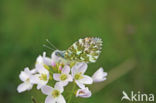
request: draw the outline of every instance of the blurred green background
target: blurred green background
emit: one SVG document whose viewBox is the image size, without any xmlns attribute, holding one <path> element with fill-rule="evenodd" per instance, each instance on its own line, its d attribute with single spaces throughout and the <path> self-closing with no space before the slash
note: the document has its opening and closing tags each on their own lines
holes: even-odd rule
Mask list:
<svg viewBox="0 0 156 103">
<path fill-rule="evenodd" d="M 38 101 L 44 100 L 45 96 L 40 97 L 41 92 L 37 92 L 34 88 L 32 91 L 19 94 L 17 93 L 16 88 L 21 82 L 18 77 L 21 70 L 28 66 L 33 69 L 36 57 L 44 51 L 46 51 L 49 57 L 52 51 L 45 48 L 42 45 L 46 43 L 45 39 L 49 39 L 55 46 L 61 50 L 67 49 L 71 44 L 80 38 L 83 38 L 88 36 L 99 37 L 103 39 L 103 49 L 99 59 L 95 64 L 89 64 L 88 74 L 91 75 L 101 66 L 108 72 L 112 70 L 130 58 L 133 58 L 134 62 L 136 63 L 130 71 L 124 75 L 110 83 L 98 92 L 94 93 L 92 97 L 88 99 L 83 99 L 81 103 L 121 103 L 122 91 L 124 90 L 128 92 L 133 91 L 141 91 L 141 93 L 156 93 L 156 57 L 156 13 L 155 0 L 0 0 L 0 65 L 1 63 L 0 72 L 0 103 L 31 103 L 31 96 L 36 97 Z M 114 77 L 109 77 L 106 82 L 111 80 Z M 116 75 L 123 71 L 116 71 Z M 97 87 L 92 87 L 96 89 Z"/>
</svg>

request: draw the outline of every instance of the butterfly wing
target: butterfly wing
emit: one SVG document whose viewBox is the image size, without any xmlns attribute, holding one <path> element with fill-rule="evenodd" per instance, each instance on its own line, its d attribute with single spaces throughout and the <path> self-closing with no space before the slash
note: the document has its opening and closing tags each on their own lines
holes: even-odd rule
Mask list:
<svg viewBox="0 0 156 103">
<path fill-rule="evenodd" d="M 85 63 L 92 62 L 96 62 L 96 61 L 98 58 L 100 54 L 102 47 L 102 40 L 99 38 L 89 37 L 87 37 L 83 39 L 80 39 L 71 46 L 65 51 L 65 59 L 72 61 L 81 62 L 87 62 Z"/>
</svg>

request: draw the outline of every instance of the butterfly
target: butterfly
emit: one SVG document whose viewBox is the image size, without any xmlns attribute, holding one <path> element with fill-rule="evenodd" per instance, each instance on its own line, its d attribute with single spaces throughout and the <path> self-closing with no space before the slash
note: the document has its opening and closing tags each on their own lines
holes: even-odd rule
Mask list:
<svg viewBox="0 0 156 103">
<path fill-rule="evenodd" d="M 80 39 L 74 43 L 66 50 L 60 51 L 62 50 L 56 50 L 53 52 L 53 56 L 54 55 L 63 59 L 67 61 L 76 62 L 81 62 L 92 63 L 96 62 L 96 61 L 98 58 L 101 52 L 102 47 L 102 43 L 103 43 L 101 38 L 93 37 L 87 37 L 83 39 Z"/>
</svg>

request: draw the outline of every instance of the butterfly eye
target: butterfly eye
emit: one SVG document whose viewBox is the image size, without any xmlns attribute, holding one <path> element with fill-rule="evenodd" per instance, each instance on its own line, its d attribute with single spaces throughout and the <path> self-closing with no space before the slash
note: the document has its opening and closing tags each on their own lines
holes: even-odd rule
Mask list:
<svg viewBox="0 0 156 103">
<path fill-rule="evenodd" d="M 57 51 L 56 53 L 55 51 L 55 54 L 56 56 L 64 58 L 64 52 Z"/>
<path fill-rule="evenodd" d="M 59 52 L 55 52 L 56 57 L 57 56 L 60 56 L 60 53 Z"/>
</svg>

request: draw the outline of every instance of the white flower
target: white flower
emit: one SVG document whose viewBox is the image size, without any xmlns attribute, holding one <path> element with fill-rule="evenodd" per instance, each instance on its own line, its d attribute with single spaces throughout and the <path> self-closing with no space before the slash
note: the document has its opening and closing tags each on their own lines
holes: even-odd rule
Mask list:
<svg viewBox="0 0 156 103">
<path fill-rule="evenodd" d="M 43 94 L 47 95 L 46 100 L 45 98 L 45 103 L 66 103 L 65 99 L 64 98 L 61 93 L 63 93 L 64 90 L 63 89 L 60 85 L 55 84 L 55 87 L 53 88 L 49 86 L 47 86 L 47 85 L 42 87 L 41 90 Z"/>
<path fill-rule="evenodd" d="M 56 63 L 60 62 L 60 60 L 61 58 L 56 55 L 57 50 L 56 50 L 51 54 L 51 58 L 47 57 L 46 56 L 46 52 L 43 52 L 43 56 L 38 56 L 36 62 L 37 65 L 38 63 L 41 64 L 49 66 L 54 66 L 52 67 L 56 66 Z"/>
<path fill-rule="evenodd" d="M 39 55 L 36 60 L 35 68 L 31 70 L 32 74 L 34 74 L 38 72 L 37 67 L 37 65 L 40 65 L 38 64 L 42 65 L 47 69 L 49 69 L 49 67 L 47 66 L 52 65 L 52 60 L 50 58 L 46 57 L 46 52 L 43 52 L 43 56 Z"/>
<path fill-rule="evenodd" d="M 36 64 L 36 69 L 38 73 L 33 76 L 32 77 L 31 79 L 34 84 L 37 84 L 37 89 L 39 89 L 43 86 L 47 84 L 49 79 L 49 71 L 47 69 L 46 70 L 42 64 Z"/>
<path fill-rule="evenodd" d="M 88 98 L 89 97 L 93 94 L 91 92 L 88 88 L 88 87 L 82 89 L 78 89 L 77 93 L 76 91 L 76 97 Z"/>
<path fill-rule="evenodd" d="M 58 82 L 61 86 L 65 86 L 69 83 L 67 82 L 71 82 L 73 80 L 71 75 L 69 75 L 70 71 L 70 67 L 68 65 L 64 66 L 65 67 L 61 70 L 61 74 L 57 73 L 54 73 L 53 76 L 54 80 L 58 81 Z"/>
<path fill-rule="evenodd" d="M 28 67 L 23 70 L 25 71 L 21 71 L 20 76 L 19 74 L 19 78 L 22 79 L 20 80 L 24 82 L 22 83 L 17 87 L 17 91 L 20 93 L 25 91 L 28 90 L 32 89 L 33 85 L 33 82 L 32 84 L 30 77 L 31 79 L 32 74 Z"/>
<path fill-rule="evenodd" d="M 43 52 L 43 56 L 40 55 L 37 57 L 36 64 L 40 64 L 47 65 L 52 65 L 52 59 L 47 57 L 46 56 L 46 52 Z"/>
<path fill-rule="evenodd" d="M 86 75 L 83 74 L 86 72 L 87 68 L 88 67 L 86 63 L 77 63 L 76 66 L 75 64 L 71 70 L 72 72 L 72 77 L 73 77 L 77 85 L 81 88 L 85 88 L 85 85 L 83 84 L 92 84 L 93 82 L 92 78 Z"/>
<path fill-rule="evenodd" d="M 106 80 L 107 73 L 103 71 L 105 70 L 101 67 L 102 68 L 100 68 L 93 74 L 92 79 L 93 77 L 93 82 L 101 82 L 105 80 Z"/>
</svg>

